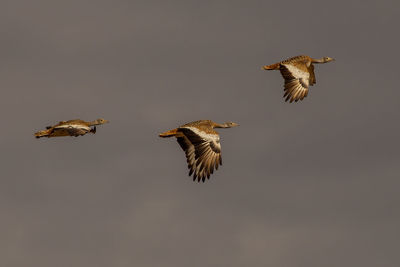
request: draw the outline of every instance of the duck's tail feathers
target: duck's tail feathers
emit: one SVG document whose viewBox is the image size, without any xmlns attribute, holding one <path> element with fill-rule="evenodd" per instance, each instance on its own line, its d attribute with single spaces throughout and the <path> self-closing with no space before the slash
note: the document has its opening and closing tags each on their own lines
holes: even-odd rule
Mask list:
<svg viewBox="0 0 400 267">
<path fill-rule="evenodd" d="M 46 137 L 50 137 L 49 136 L 51 132 L 51 130 L 50 129 L 46 129 L 46 130 L 36 132 L 34 135 L 36 138 Z"/>
<path fill-rule="evenodd" d="M 280 63 L 276 63 L 271 65 L 266 65 L 262 67 L 262 69 L 267 70 L 279 70 L 280 66 Z"/>
<path fill-rule="evenodd" d="M 174 130 L 167 131 L 163 133 L 160 133 L 159 136 L 164 138 L 176 136 L 177 132 L 177 129 L 172 129 Z"/>
</svg>

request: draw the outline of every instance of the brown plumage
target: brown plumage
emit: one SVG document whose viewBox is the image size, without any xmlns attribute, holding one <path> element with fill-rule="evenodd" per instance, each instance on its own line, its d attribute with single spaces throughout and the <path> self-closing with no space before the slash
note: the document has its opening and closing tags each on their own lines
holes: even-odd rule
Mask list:
<svg viewBox="0 0 400 267">
<path fill-rule="evenodd" d="M 46 137 L 50 138 L 51 137 L 72 136 L 76 136 L 75 137 L 84 135 L 87 133 L 96 133 L 96 125 L 100 125 L 109 122 L 103 119 L 99 119 L 89 122 L 84 121 L 79 119 L 74 119 L 76 120 L 61 121 L 57 124 L 53 126 L 49 126 L 44 130 L 37 132 L 34 134 L 36 138 Z"/>
<path fill-rule="evenodd" d="M 214 128 L 230 128 L 239 125 L 232 122 L 228 122 L 221 124 L 216 123 L 210 120 L 200 120 L 185 124 L 175 129 L 159 134 L 159 136 L 164 138 L 171 137 L 176 137 L 179 144 L 184 151 L 186 156 L 189 170 L 189 176 L 193 175 L 193 180 L 201 181 L 205 181 L 206 177 L 209 179 L 214 170 L 217 170 L 219 165 L 222 165 L 221 149 L 219 133 L 214 130 Z"/>
<path fill-rule="evenodd" d="M 320 59 L 314 59 L 310 57 L 305 55 L 296 56 L 275 64 L 263 66 L 263 70 L 280 70 L 281 73 L 285 81 L 284 90 L 284 97 L 286 97 L 285 101 L 296 102 L 299 100 L 303 100 L 308 94 L 308 88 L 316 83 L 313 63 L 326 63 L 335 60 L 329 57 L 325 57 Z"/>
</svg>

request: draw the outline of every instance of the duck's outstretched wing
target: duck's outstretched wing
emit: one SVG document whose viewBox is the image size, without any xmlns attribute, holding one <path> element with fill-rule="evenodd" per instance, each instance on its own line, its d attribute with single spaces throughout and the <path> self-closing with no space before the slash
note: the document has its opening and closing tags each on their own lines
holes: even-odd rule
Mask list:
<svg viewBox="0 0 400 267">
<path fill-rule="evenodd" d="M 91 128 L 87 126 L 83 125 L 74 125 L 62 124 L 64 125 L 59 125 L 54 127 L 52 133 L 53 134 L 56 136 L 77 136 L 84 135 L 92 130 L 91 129 Z"/>
<path fill-rule="evenodd" d="M 193 175 L 193 180 L 203 181 L 203 183 L 207 177 L 209 179 L 210 175 L 217 169 L 219 165 L 222 165 L 221 148 L 219 141 L 219 136 L 216 132 L 214 133 L 208 133 L 201 131 L 194 127 L 182 127 L 178 129 L 182 134 L 182 137 L 177 137 L 178 142 L 182 148 L 185 152 L 189 169 L 190 169 L 189 175 Z"/>
<path fill-rule="evenodd" d="M 284 97 L 286 97 L 285 101 L 291 100 L 290 102 L 302 100 L 307 96 L 310 83 L 310 73 L 308 68 L 306 62 L 300 61 L 301 62 L 281 63 L 280 67 L 280 71 L 285 81 L 284 90 L 285 92 Z"/>
</svg>

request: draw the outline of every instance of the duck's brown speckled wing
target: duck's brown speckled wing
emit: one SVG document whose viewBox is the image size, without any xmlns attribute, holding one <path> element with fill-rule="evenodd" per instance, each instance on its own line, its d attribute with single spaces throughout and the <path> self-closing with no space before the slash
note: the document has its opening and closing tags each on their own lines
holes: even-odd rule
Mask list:
<svg viewBox="0 0 400 267">
<path fill-rule="evenodd" d="M 280 71 L 285 81 L 284 90 L 285 92 L 284 97 L 286 97 L 285 101 L 291 100 L 290 102 L 301 100 L 308 95 L 308 88 L 310 84 L 310 75 L 309 68 L 306 61 L 294 61 L 287 63 L 281 63 L 280 67 Z"/>
<path fill-rule="evenodd" d="M 194 146 L 185 135 L 181 134 L 183 135 L 179 137 L 177 137 L 177 140 L 182 149 L 184 150 L 187 160 L 188 167 L 190 171 L 189 174 L 190 176 L 196 169 L 195 149 L 195 147 Z"/>
<path fill-rule="evenodd" d="M 181 127 L 177 130 L 182 133 L 184 137 L 177 137 L 179 143 L 182 148 L 185 152 L 187 158 L 188 166 L 190 170 L 189 175 L 193 175 L 193 179 L 198 181 L 202 180 L 204 182 L 207 177 L 208 179 L 215 169 L 218 169 L 218 165 L 222 165 L 221 148 L 219 141 L 219 135 L 214 130 L 214 133 L 206 133 L 194 127 Z"/>
<path fill-rule="evenodd" d="M 85 125 L 77 124 L 60 124 L 62 125 L 55 126 L 52 131 L 52 135 L 57 136 L 77 136 L 84 135 L 92 130 L 91 129 L 91 128 Z"/>
</svg>

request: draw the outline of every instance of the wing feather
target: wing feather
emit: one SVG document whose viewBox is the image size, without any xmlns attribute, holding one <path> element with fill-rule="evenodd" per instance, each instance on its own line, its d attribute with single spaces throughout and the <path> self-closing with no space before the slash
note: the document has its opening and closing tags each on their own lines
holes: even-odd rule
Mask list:
<svg viewBox="0 0 400 267">
<path fill-rule="evenodd" d="M 286 101 L 290 100 L 290 102 L 301 100 L 307 95 L 306 93 L 310 84 L 310 74 L 309 69 L 304 62 L 295 62 L 297 63 L 285 64 L 283 62 L 280 66 L 280 71 L 282 75 L 285 80 L 284 91 L 285 91 L 284 96 Z"/>
<path fill-rule="evenodd" d="M 195 150 L 194 146 L 189 140 L 186 136 L 182 135 L 181 137 L 177 137 L 177 140 L 179 144 L 184 151 L 187 159 L 187 161 L 189 172 L 189 177 L 195 171 L 196 165 L 195 154 Z"/>
<path fill-rule="evenodd" d="M 184 146 L 181 145 L 182 149 L 185 151 L 187 159 L 189 169 L 191 170 L 189 175 L 193 174 L 193 179 L 204 182 L 207 177 L 208 179 L 214 171 L 214 169 L 218 169 L 218 162 L 222 162 L 220 153 L 221 151 L 221 147 L 219 141 L 219 135 L 216 133 L 206 133 L 197 129 L 193 127 L 182 127 L 177 129 L 182 133 L 184 137 L 178 137 L 178 139 L 181 138 L 180 144 L 184 139 Z M 189 149 L 194 150 L 189 156 Z"/>
</svg>

